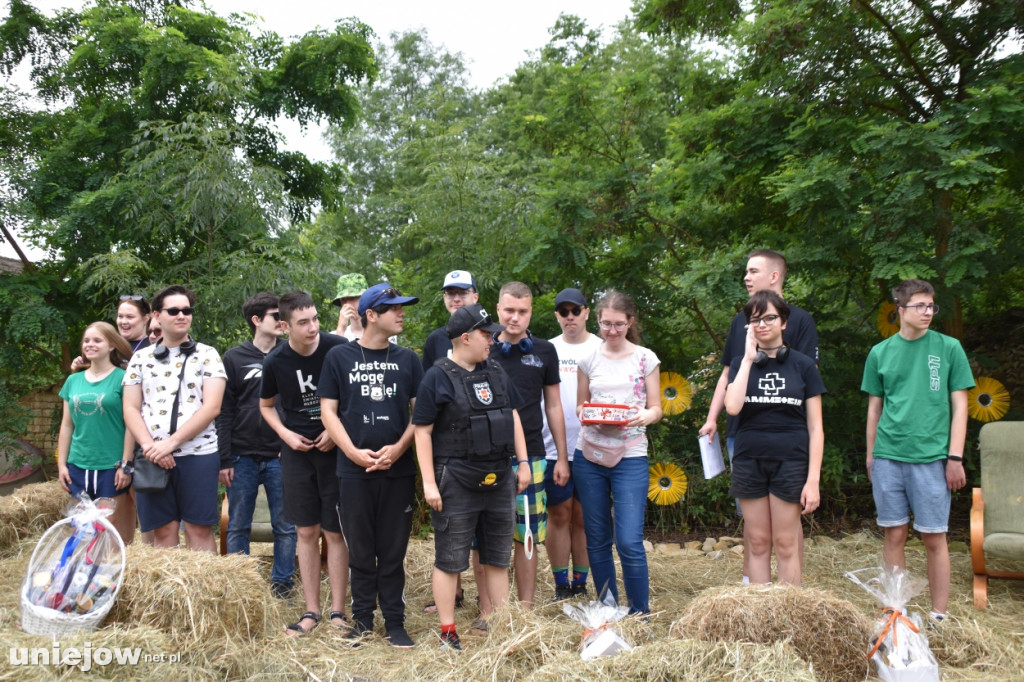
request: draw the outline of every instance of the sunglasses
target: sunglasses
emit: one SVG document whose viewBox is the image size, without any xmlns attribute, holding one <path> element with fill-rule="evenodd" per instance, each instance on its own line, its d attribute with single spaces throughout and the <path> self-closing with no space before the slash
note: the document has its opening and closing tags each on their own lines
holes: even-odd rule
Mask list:
<svg viewBox="0 0 1024 682">
<path fill-rule="evenodd" d="M 582 307 L 577 305 L 571 308 L 558 308 L 557 312 L 561 317 L 566 318 L 570 315 L 570 313 L 574 316 L 579 316 L 582 311 Z"/>
<path fill-rule="evenodd" d="M 137 295 L 121 295 L 119 301 L 127 301 L 129 300 L 138 302 L 144 300 L 143 296 Z"/>
<path fill-rule="evenodd" d="M 271 312 L 266 312 L 264 318 L 266 315 L 270 315 L 274 320 L 279 322 L 280 320 L 280 315 L 279 311 L 275 311 Z"/>
<path fill-rule="evenodd" d="M 186 316 L 192 316 L 194 312 L 194 307 L 186 307 L 182 308 L 174 307 L 170 307 L 168 308 L 164 308 L 162 311 L 173 317 L 177 317 L 179 314 L 183 314 Z"/>
<path fill-rule="evenodd" d="M 367 307 L 367 309 L 371 309 L 375 307 L 379 301 L 385 298 L 398 298 L 403 295 L 395 288 L 388 288 L 383 291 L 377 296 L 372 301 Z"/>
<path fill-rule="evenodd" d="M 493 320 L 490 315 L 487 315 L 481 319 L 469 329 L 464 333 L 468 333 L 485 327 L 494 324 Z"/>
</svg>

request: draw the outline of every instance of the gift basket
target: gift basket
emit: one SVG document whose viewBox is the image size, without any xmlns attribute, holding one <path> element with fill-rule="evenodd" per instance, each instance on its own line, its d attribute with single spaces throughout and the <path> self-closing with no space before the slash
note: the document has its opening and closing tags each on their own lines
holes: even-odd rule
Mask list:
<svg viewBox="0 0 1024 682">
<path fill-rule="evenodd" d="M 627 615 L 629 608 L 616 604 L 613 598 L 609 595 L 604 602 L 593 601 L 588 604 L 571 605 L 567 603 L 563 605 L 563 612 L 571 618 L 583 624 L 585 628 L 582 636 L 581 653 L 582 660 L 591 660 L 598 657 L 614 655 L 620 651 L 630 651 L 633 647 L 621 637 L 615 624 Z"/>
<path fill-rule="evenodd" d="M 936 682 L 940 679 L 938 663 L 930 650 L 920 615 L 915 613 L 908 616 L 906 604 L 925 589 L 928 581 L 912 578 L 907 571 L 896 568 L 881 568 L 873 567 L 846 572 L 846 577 L 874 596 L 882 608 L 876 612 L 877 617 L 871 649 L 867 657 L 874 662 L 879 677 L 886 682 Z"/>
<path fill-rule="evenodd" d="M 62 634 L 96 629 L 113 606 L 121 585 L 125 564 L 125 547 L 117 531 L 107 519 L 112 510 L 99 508 L 83 494 L 80 502 L 71 507 L 66 518 L 52 525 L 39 540 L 30 560 L 20 592 L 23 631 L 33 634 Z"/>
</svg>

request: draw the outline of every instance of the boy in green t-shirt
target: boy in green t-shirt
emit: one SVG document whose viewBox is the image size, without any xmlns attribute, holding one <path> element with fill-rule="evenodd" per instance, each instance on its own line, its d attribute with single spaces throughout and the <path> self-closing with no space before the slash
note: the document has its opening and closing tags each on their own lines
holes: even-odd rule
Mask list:
<svg viewBox="0 0 1024 682">
<path fill-rule="evenodd" d="M 963 460 L 967 420 L 967 390 L 975 384 L 964 350 L 956 339 L 928 329 L 939 307 L 934 304 L 934 288 L 926 281 L 911 278 L 892 290 L 900 320 L 900 332 L 873 347 L 866 362 L 861 389 L 868 393 L 866 464 L 878 515 L 878 525 L 884 529 L 884 560 L 888 566 L 906 569 L 904 548 L 908 537 L 911 512 L 926 549 L 933 619 L 944 619 L 949 595 L 951 570 L 946 537 L 952 490 L 962 489 L 966 482 Z"/>
</svg>

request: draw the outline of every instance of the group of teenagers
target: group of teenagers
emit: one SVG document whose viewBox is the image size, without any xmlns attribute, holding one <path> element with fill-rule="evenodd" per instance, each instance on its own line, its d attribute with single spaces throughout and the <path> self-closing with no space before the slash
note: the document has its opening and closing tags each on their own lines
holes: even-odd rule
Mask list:
<svg viewBox="0 0 1024 682">
<path fill-rule="evenodd" d="M 165 287 L 151 299 L 124 295 L 117 306 L 117 328 L 103 321 L 90 324 L 61 395 L 65 405 L 58 446 L 59 478 L 66 491 L 113 500 L 112 522 L 128 543 L 138 525 L 146 542 L 174 548 L 183 527 L 187 548 L 214 552 L 218 482 L 226 486 L 230 516 L 226 550 L 246 553 L 259 486 L 264 486 L 275 535 L 271 587 L 279 598 L 291 595 L 297 559 L 305 611 L 285 632 L 298 637 L 320 623 L 321 536 L 324 540 L 330 599 L 327 620 L 355 645 L 372 632 L 379 605 L 388 642 L 399 649 L 416 645 L 405 628 L 405 559 L 415 511 L 418 472 L 434 535 L 433 602 L 426 607 L 439 613 L 441 648 L 462 649 L 454 612 L 465 600 L 460 575 L 474 565 L 480 612 L 470 631 L 486 634 L 489 618 L 509 600 L 511 563 L 520 602 L 530 609 L 536 600 L 537 544 L 546 543 L 557 599 L 586 596 L 590 574 L 599 597 L 618 600 L 615 545 L 630 613 L 649 613 L 649 580 L 643 533 L 649 479 L 646 428 L 662 419 L 658 356 L 640 344 L 636 303 L 624 293 L 609 289 L 594 305 L 599 335 L 587 330 L 591 308 L 582 291 L 570 287 L 556 294 L 554 315 L 563 333 L 549 341 L 531 334 L 532 292 L 526 284 L 510 281 L 498 291 L 496 321 L 482 305 L 471 273 L 458 269 L 445 275 L 440 296 L 451 318 L 423 342 L 422 357 L 395 342 L 403 330 L 405 308 L 420 301 L 383 282 L 370 287 L 358 273 L 340 276 L 337 286 L 338 325 L 332 334 L 321 330 L 316 302 L 305 292 L 254 294 L 242 307 L 252 338 L 223 354 L 190 337 L 196 295 L 181 284 Z M 800 584 L 803 514 L 816 510 L 824 438 L 816 329 L 810 315 L 781 298 L 786 260 L 773 250 L 751 252 L 743 279 L 751 298 L 734 319 L 722 358 L 723 369 L 702 434 L 715 435 L 721 410 L 727 410 L 732 489 L 744 518 L 744 582 L 770 583 L 773 547 L 780 581 Z M 945 538 L 950 489 L 962 487 L 967 390 L 974 383 L 958 342 L 927 328 L 937 308 L 930 284 L 914 279 L 895 289 L 902 332 L 871 349 L 862 386 L 869 395 L 867 457 L 889 564 L 902 567 L 911 511 L 926 543 L 934 616 L 943 616 L 950 584 Z M 140 456 L 169 471 L 168 486 L 156 492 L 132 491 L 134 464 Z M 623 406 L 625 416 L 612 425 L 580 421 L 585 403 Z M 344 606 L 351 580 L 351 619 Z"/>
</svg>

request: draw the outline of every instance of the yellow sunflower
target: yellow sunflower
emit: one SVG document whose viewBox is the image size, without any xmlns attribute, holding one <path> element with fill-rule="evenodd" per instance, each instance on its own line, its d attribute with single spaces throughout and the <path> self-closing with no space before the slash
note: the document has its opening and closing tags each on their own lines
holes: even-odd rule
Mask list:
<svg viewBox="0 0 1024 682">
<path fill-rule="evenodd" d="M 898 332 L 900 328 L 900 323 L 896 305 L 890 302 L 885 302 L 879 308 L 876 325 L 883 338 L 887 338 Z"/>
<path fill-rule="evenodd" d="M 674 463 L 660 462 L 650 466 L 650 474 L 648 498 L 657 505 L 665 506 L 678 503 L 687 490 L 687 479 L 683 470 Z"/>
<path fill-rule="evenodd" d="M 667 416 L 682 413 L 691 405 L 693 395 L 690 382 L 682 376 L 673 372 L 664 372 L 660 374 L 661 390 L 661 403 L 663 414 Z"/>
<path fill-rule="evenodd" d="M 970 417 L 982 422 L 987 422 L 999 420 L 1008 412 L 1010 404 L 1010 395 L 1002 383 L 990 377 L 978 377 L 974 388 L 970 389 L 968 393 L 968 407 Z"/>
</svg>

